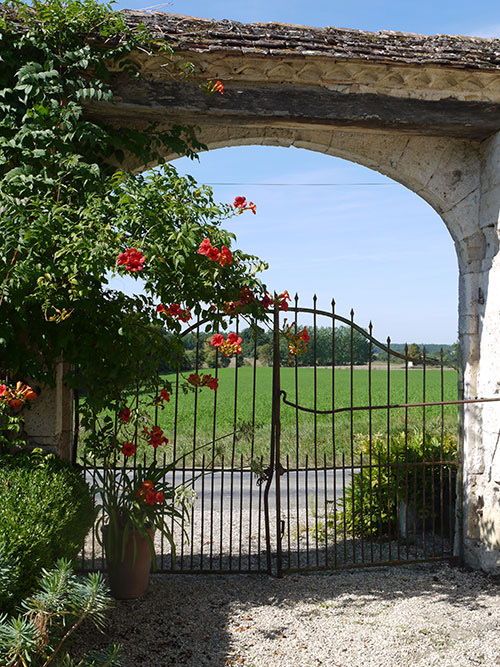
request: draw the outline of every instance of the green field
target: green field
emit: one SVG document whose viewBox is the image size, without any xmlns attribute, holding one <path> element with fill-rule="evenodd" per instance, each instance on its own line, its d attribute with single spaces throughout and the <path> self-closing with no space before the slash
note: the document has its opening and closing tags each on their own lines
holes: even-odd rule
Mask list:
<svg viewBox="0 0 500 667">
<path fill-rule="evenodd" d="M 247 462 L 250 457 L 268 459 L 269 452 L 271 409 L 272 369 L 268 367 L 251 367 L 218 369 L 219 387 L 217 393 L 206 388 L 196 394 L 192 393 L 175 392 L 176 375 L 162 376 L 173 384 L 173 398 L 163 411 L 158 410 L 158 423 L 164 430 L 178 453 L 190 450 L 195 442 L 197 447 L 234 432 L 234 425 L 246 422 L 254 426 L 252 436 L 239 440 L 233 435 L 217 441 L 217 451 L 224 454 L 226 465 L 234 459 L 238 465 L 242 455 Z M 291 464 L 297 460 L 304 465 L 306 454 L 312 463 L 315 457 L 322 462 L 325 455 L 331 463 L 334 449 L 339 463 L 343 452 L 349 460 L 351 450 L 356 451 L 356 442 L 362 435 L 401 431 L 407 423 L 409 429 L 423 430 L 425 421 L 425 430 L 440 434 L 442 426 L 451 433 L 456 433 L 457 406 L 398 409 L 372 411 L 348 412 L 332 415 L 315 415 L 281 404 L 281 450 L 284 458 L 289 455 Z M 441 394 L 441 370 L 426 370 L 424 395 L 424 374 L 422 370 L 413 369 L 408 372 L 408 393 L 405 397 L 405 369 L 391 369 L 389 390 L 387 370 L 372 370 L 370 390 L 368 370 L 336 368 L 334 409 L 356 406 L 379 405 L 452 400 L 457 399 L 457 372 L 452 370 L 443 371 L 443 398 Z M 304 368 L 281 368 L 281 386 L 287 393 L 288 400 L 308 408 L 315 407 L 319 410 L 332 410 L 332 369 Z M 210 458 L 213 448 L 211 444 L 199 452 Z"/>
</svg>

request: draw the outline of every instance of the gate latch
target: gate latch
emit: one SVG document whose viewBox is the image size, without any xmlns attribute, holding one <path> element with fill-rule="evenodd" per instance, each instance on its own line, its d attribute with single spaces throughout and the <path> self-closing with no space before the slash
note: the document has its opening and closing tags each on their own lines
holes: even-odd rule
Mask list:
<svg viewBox="0 0 500 667">
<path fill-rule="evenodd" d="M 260 486 L 269 479 L 269 478 L 273 471 L 273 469 L 270 465 L 269 467 L 263 470 L 261 470 L 260 475 L 256 481 L 256 484 Z"/>
</svg>

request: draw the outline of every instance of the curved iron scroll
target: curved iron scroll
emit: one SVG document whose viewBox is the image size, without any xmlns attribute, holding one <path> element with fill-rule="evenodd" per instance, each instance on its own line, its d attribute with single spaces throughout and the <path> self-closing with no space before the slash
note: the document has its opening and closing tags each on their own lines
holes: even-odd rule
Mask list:
<svg viewBox="0 0 500 667">
<path fill-rule="evenodd" d="M 305 412 L 320 414 L 335 414 L 343 412 L 350 412 L 368 410 L 382 410 L 402 408 L 439 406 L 452 405 L 459 405 L 476 403 L 495 402 L 500 401 L 500 397 L 496 398 L 483 398 L 465 399 L 453 401 L 442 401 L 432 402 L 412 403 L 390 404 L 374 406 L 351 406 L 329 410 L 322 410 L 310 408 L 293 403 L 287 400 L 287 394 L 285 390 L 280 390 L 280 395 L 284 404 L 295 409 Z"/>
</svg>

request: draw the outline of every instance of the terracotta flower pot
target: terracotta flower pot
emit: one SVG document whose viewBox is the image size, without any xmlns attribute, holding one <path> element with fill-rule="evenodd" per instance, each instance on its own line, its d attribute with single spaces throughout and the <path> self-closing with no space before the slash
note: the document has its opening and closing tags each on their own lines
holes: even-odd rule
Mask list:
<svg viewBox="0 0 500 667">
<path fill-rule="evenodd" d="M 122 559 L 120 550 L 120 556 L 111 563 L 107 557 L 109 585 L 112 596 L 116 599 L 133 599 L 141 597 L 145 592 L 148 585 L 152 559 L 149 539 L 135 531 L 129 531 Z M 106 549 L 109 526 L 103 526 L 103 542 Z M 154 539 L 154 529 L 148 529 L 150 540 Z M 120 547 L 122 544 L 123 534 L 120 534 Z"/>
</svg>

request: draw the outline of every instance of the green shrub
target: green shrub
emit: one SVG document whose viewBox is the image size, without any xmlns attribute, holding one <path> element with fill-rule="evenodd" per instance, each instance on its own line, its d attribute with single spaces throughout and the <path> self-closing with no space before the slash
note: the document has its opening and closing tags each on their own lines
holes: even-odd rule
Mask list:
<svg viewBox="0 0 500 667">
<path fill-rule="evenodd" d="M 457 453 L 457 439 L 449 434 L 443 434 L 442 438 L 432 434 L 410 433 L 402 432 L 389 437 L 375 436 L 371 439 L 364 437 L 359 446 L 361 469 L 353 475 L 343 497 L 336 502 L 336 509 L 330 513 L 326 523 L 319 526 L 318 537 L 324 540 L 326 532 L 355 536 L 369 537 L 395 535 L 397 529 L 398 507 L 401 502 L 414 509 L 417 518 L 421 521 L 431 517 L 438 523 L 442 497 L 449 499 L 453 492 L 449 487 L 449 465 L 429 465 L 434 461 L 455 461 Z"/>
<path fill-rule="evenodd" d="M 45 455 L 39 452 L 0 455 L 0 545 L 5 560 L 13 562 L 16 582 L 15 598 L 19 598 L 26 595 L 33 587 L 42 568 L 49 568 L 60 558 L 75 558 L 94 519 L 94 509 L 88 486 L 76 469 L 53 454 Z"/>
<path fill-rule="evenodd" d="M 103 667 L 120 664 L 119 657 L 120 647 L 112 645 L 103 652 L 92 652 L 77 662 L 71 656 L 68 649 L 69 640 L 77 629 L 84 621 L 92 623 L 98 630 L 102 630 L 105 620 L 105 615 L 112 603 L 101 573 L 90 574 L 84 579 L 74 576 L 69 561 L 59 560 L 51 571 L 44 570 L 40 578 L 38 592 L 22 603 L 21 607 L 22 613 L 12 617 L 0 614 L 0 664 L 9 667 L 27 666 L 44 667 L 49 664 L 62 667 Z"/>
<path fill-rule="evenodd" d="M 0 544 L 0 610 L 3 609 L 9 608 L 12 604 L 15 592 L 15 584 L 16 572 L 14 562 L 5 556 L 3 547 Z"/>
</svg>

